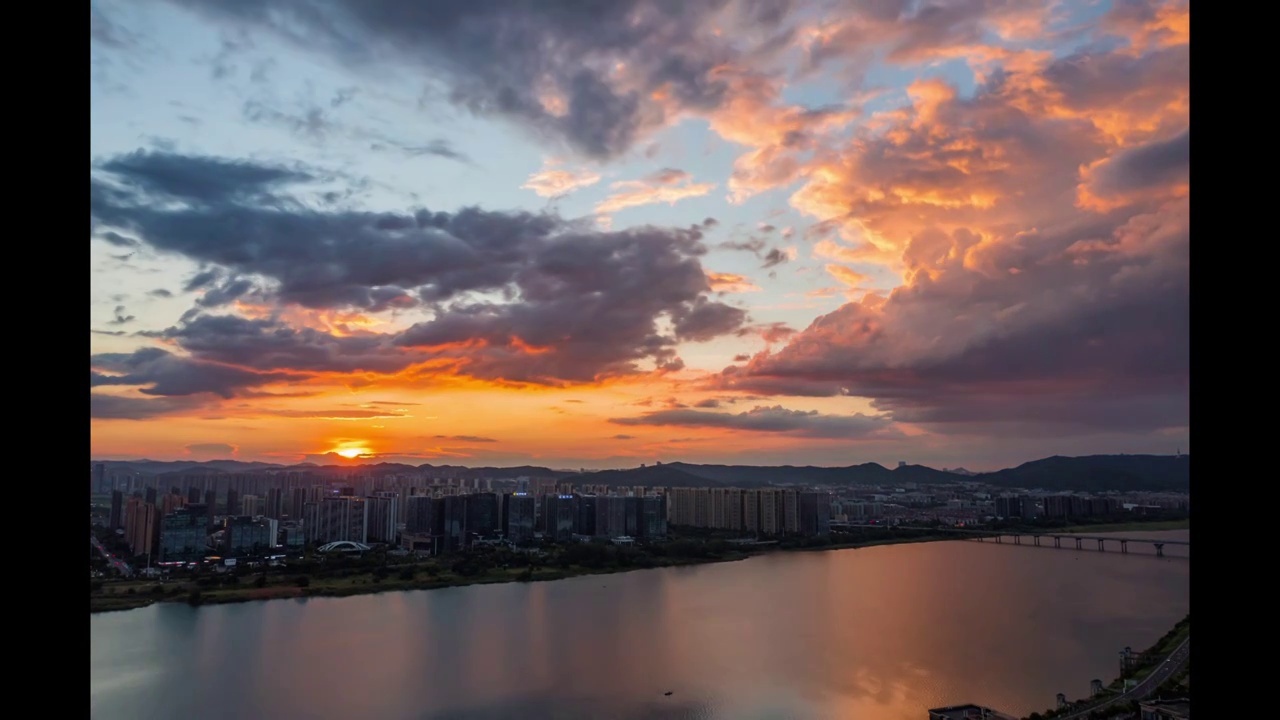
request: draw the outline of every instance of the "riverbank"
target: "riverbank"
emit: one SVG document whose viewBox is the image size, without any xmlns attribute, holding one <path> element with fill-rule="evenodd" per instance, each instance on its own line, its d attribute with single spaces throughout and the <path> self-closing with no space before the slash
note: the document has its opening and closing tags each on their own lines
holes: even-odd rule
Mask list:
<svg viewBox="0 0 1280 720">
<path fill-rule="evenodd" d="M 1154 531 L 1189 530 L 1189 518 L 1165 521 L 1145 522 L 1117 523 L 1095 525 L 1082 525 L 1063 528 L 1055 532 L 1083 534 L 1099 533 Z"/>
<path fill-rule="evenodd" d="M 769 553 L 853 549 L 884 545 L 954 540 L 955 536 L 939 535 L 861 539 L 819 545 L 790 547 L 744 545 L 710 557 L 662 557 L 644 556 L 644 561 L 635 565 L 613 565 L 596 567 L 580 564 L 553 567 L 555 559 L 545 560 L 546 566 L 495 567 L 472 575 L 457 564 L 446 567 L 438 559 L 389 565 L 337 569 L 329 574 L 285 568 L 268 572 L 225 577 L 218 580 L 235 579 L 233 583 L 210 587 L 209 578 L 185 578 L 164 581 L 146 580 L 125 580 L 103 583 L 99 591 L 90 591 L 90 613 L 121 611 L 145 607 L 158 602 L 181 602 L 196 605 L 238 603 L 264 600 L 318 597 L 341 597 L 388 592 L 436 589 L 513 582 L 541 582 L 593 575 L 605 575 L 638 570 L 732 562 Z"/>
<path fill-rule="evenodd" d="M 1159 672 L 1163 663 L 1190 637 L 1190 616 L 1188 615 L 1145 651 L 1134 655 L 1131 666 L 1094 698 L 1076 701 L 1063 708 L 1051 710 L 1044 713 L 1033 713 L 1024 720 L 1066 720 L 1084 716 L 1106 718 L 1123 716 L 1127 717 L 1138 711 L 1136 699 L 1131 700 L 1125 697 L 1127 687 L 1139 687 L 1154 673 Z M 1168 689 L 1176 696 L 1189 697 L 1189 659 L 1180 671 L 1171 673 L 1167 678 L 1152 680 L 1160 685 L 1151 689 L 1153 694 L 1160 688 Z"/>
</svg>

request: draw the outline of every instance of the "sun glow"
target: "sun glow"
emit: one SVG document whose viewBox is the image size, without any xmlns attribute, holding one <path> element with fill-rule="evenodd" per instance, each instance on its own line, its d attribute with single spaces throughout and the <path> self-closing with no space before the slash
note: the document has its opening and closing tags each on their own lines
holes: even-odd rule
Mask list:
<svg viewBox="0 0 1280 720">
<path fill-rule="evenodd" d="M 348 459 L 354 459 L 363 456 L 372 455 L 372 449 L 365 447 L 344 447 L 332 451 L 333 453 Z"/>
</svg>

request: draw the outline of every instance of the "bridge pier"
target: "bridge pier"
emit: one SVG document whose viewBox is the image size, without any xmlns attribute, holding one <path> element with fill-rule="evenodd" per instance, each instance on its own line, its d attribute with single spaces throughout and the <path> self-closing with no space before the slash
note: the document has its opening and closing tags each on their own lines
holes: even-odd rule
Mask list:
<svg viewBox="0 0 1280 720">
<path fill-rule="evenodd" d="M 1163 557 L 1163 551 L 1164 543 L 1153 543 L 1156 550 L 1157 557 Z"/>
<path fill-rule="evenodd" d="M 1053 538 L 1055 548 L 1059 548 L 1060 550 L 1061 544 L 1061 537 L 1055 536 Z"/>
<path fill-rule="evenodd" d="M 1077 550 L 1081 550 L 1083 541 L 1081 538 L 1075 538 L 1076 548 Z"/>
<path fill-rule="evenodd" d="M 1002 536 L 998 534 L 994 537 L 997 543 L 1002 543 Z"/>
<path fill-rule="evenodd" d="M 1127 540 L 1122 540 L 1120 541 L 1121 547 L 1121 552 L 1123 553 L 1127 553 Z"/>
<path fill-rule="evenodd" d="M 1035 546 L 1039 547 L 1041 543 L 1040 542 L 1040 537 L 1039 535 L 1035 535 L 1034 537 L 1033 535 L 1033 542 Z"/>
<path fill-rule="evenodd" d="M 1016 545 L 1020 545 L 1020 535 L 1014 535 L 1014 541 Z"/>
<path fill-rule="evenodd" d="M 1098 544 L 1098 550 L 1101 551 L 1105 551 L 1105 547 L 1104 545 L 1105 541 L 1100 538 L 1097 540 Z"/>
</svg>

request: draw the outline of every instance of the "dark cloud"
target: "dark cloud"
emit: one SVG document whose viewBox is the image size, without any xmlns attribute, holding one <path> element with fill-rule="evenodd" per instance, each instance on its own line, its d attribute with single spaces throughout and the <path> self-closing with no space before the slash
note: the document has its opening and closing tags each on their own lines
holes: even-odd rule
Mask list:
<svg viewBox="0 0 1280 720">
<path fill-rule="evenodd" d="M 318 308 L 354 308 L 367 311 L 421 305 L 432 317 L 396 335 L 356 334 L 338 336 L 308 328 L 291 328 L 275 320 L 189 314 L 178 326 L 151 335 L 175 342 L 197 359 L 263 371 L 284 370 L 392 373 L 429 360 L 445 360 L 462 373 L 487 379 L 556 384 L 636 372 L 642 359 L 675 370 L 675 343 L 704 340 L 735 331 L 747 319 L 744 310 L 708 299 L 710 288 L 699 258 L 705 252 L 700 229 L 636 228 L 618 232 L 599 232 L 549 214 L 487 212 L 473 207 L 454 214 L 422 210 L 412 214 L 318 211 L 290 202 L 266 201 L 256 189 L 287 174 L 234 162 L 196 158 L 188 171 L 171 157 L 162 157 L 163 174 L 146 165 L 156 155 L 137 155 L 128 163 L 110 162 L 104 167 L 127 168 L 127 177 L 145 178 L 131 191 L 116 190 L 94 180 L 91 219 L 105 227 L 126 227 L 156 249 L 178 253 L 206 266 L 185 285 L 188 291 L 203 291 L 200 307 L 220 306 L 245 296 Z M 233 181 L 205 178 L 197 184 L 188 179 L 198 170 L 214 173 L 224 169 L 251 186 L 239 191 Z M 179 194 L 205 197 L 202 204 L 166 205 L 154 200 Z M 675 333 L 662 335 L 657 321 L 668 318 Z M 177 190 L 164 184 L 166 178 L 176 178 Z M 246 279 L 265 278 L 268 288 Z"/>
<path fill-rule="evenodd" d="M 247 388 L 298 379 L 299 375 L 284 372 L 258 373 L 240 368 L 178 356 L 158 348 L 144 348 L 131 353 L 104 353 L 91 356 L 91 387 L 114 385 L 139 387 L 141 392 L 148 395 L 171 396 L 183 396 L 211 393 L 224 398 L 233 397 Z"/>
<path fill-rule="evenodd" d="M 733 362 L 747 362 L 752 357 L 748 354 L 738 354 L 733 357 Z"/>
<path fill-rule="evenodd" d="M 766 246 L 766 241 L 758 238 L 750 238 L 743 241 L 725 241 L 717 244 L 716 247 L 721 249 L 745 251 L 758 255 Z"/>
<path fill-rule="evenodd" d="M 763 268 L 771 268 L 789 261 L 790 257 L 787 253 L 777 248 L 771 248 L 762 259 L 764 260 Z"/>
<path fill-rule="evenodd" d="M 817 319 L 780 351 L 756 355 L 747 366 L 725 368 L 715 386 L 776 395 L 853 395 L 872 398 L 875 406 L 899 421 L 930 424 L 1007 423 L 1081 429 L 1143 431 L 1188 424 L 1189 335 L 1189 207 L 1185 199 L 1149 209 L 1146 213 L 1117 213 L 1043 233 L 1027 233 L 1016 242 L 994 248 L 979 262 L 954 260 L 932 279 L 899 289 L 884 302 L 853 302 Z M 973 243 L 960 234 L 929 242 Z"/>
<path fill-rule="evenodd" d="M 113 312 L 115 318 L 108 323 L 112 325 L 121 325 L 126 324 L 136 319 L 135 315 L 125 315 L 125 306 L 121 305 L 117 305 Z"/>
<path fill-rule="evenodd" d="M 636 436 L 624 434 L 617 434 L 606 439 L 621 440 L 629 440 L 636 439 Z"/>
<path fill-rule="evenodd" d="M 178 3 L 243 27 L 269 28 L 306 50 L 329 54 L 350 67 L 376 73 L 389 63 L 445 81 L 454 104 L 478 114 L 512 118 L 542 134 L 561 138 L 583 154 L 603 159 L 623 152 L 664 122 L 668 106 L 654 96 L 660 91 L 681 110 L 707 111 L 720 106 L 729 88 L 715 70 L 751 52 L 767 49 L 788 31 L 780 26 L 790 3 L 754 2 L 743 4 L 735 14 L 720 16 L 726 0 L 697 0 L 677 3 L 619 0 L 615 2 L 443 0 L 424 4 L 413 0 L 324 2 L 209 3 L 185 0 Z M 762 37 L 753 48 L 734 49 L 731 39 L 740 45 Z M 625 79 L 614 74 L 619 63 L 626 65 Z M 738 26 L 754 31 L 736 33 Z"/>
<path fill-rule="evenodd" d="M 846 416 L 822 415 L 815 411 L 788 410 L 780 406 L 766 407 L 761 406 L 745 412 L 736 414 L 709 412 L 687 409 L 662 410 L 631 418 L 614 418 L 609 421 L 615 424 L 722 428 L 757 432 L 781 433 L 814 438 L 856 438 L 884 432 L 890 428 L 891 421 L 885 418 L 858 414 Z"/>
<path fill-rule="evenodd" d="M 97 234 L 98 237 L 113 245 L 120 247 L 136 247 L 139 243 L 131 238 L 125 237 L 117 233 L 108 231 Z"/>
<path fill-rule="evenodd" d="M 462 442 L 485 443 L 494 443 L 499 442 L 495 439 L 486 437 L 467 435 L 435 435 L 435 439 L 444 439 Z"/>
<path fill-rule="evenodd" d="M 99 168 L 121 182 L 157 199 L 178 199 L 213 205 L 237 201 L 267 201 L 275 198 L 275 192 L 283 186 L 313 180 L 314 176 L 303 171 L 276 166 L 206 157 L 180 155 L 164 152 L 151 152 L 140 150 L 133 153 L 114 157 L 101 164 Z M 105 186 L 95 186 L 105 192 Z"/>
<path fill-rule="evenodd" d="M 91 393 L 90 414 L 91 419 L 111 419 L 142 420 L 165 415 L 184 412 L 198 408 L 204 402 L 198 398 L 184 397 L 134 398 L 98 393 Z"/>
<path fill-rule="evenodd" d="M 1090 192 L 1099 196 L 1119 196 L 1138 191 L 1189 182 L 1189 128 L 1170 139 L 1137 146 L 1119 153 L 1096 168 L 1090 175 Z"/>
<path fill-rule="evenodd" d="M 706 409 L 713 408 L 718 408 L 722 405 L 716 398 L 709 398 L 700 401 L 694 404 L 693 407 Z"/>
</svg>

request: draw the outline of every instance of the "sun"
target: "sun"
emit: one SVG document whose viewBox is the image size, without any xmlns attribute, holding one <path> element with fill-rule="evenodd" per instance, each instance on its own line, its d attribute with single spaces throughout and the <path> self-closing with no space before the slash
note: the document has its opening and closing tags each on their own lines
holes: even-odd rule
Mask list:
<svg viewBox="0 0 1280 720">
<path fill-rule="evenodd" d="M 336 454 L 348 459 L 354 459 L 358 457 L 371 454 L 372 451 L 368 448 L 362 447 L 349 447 L 332 451 Z"/>
</svg>

